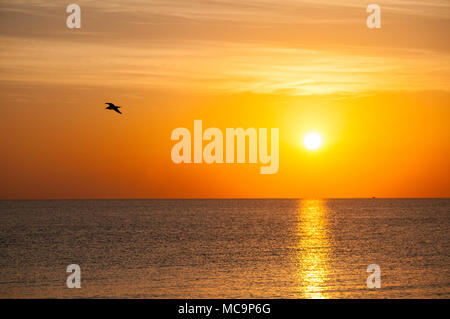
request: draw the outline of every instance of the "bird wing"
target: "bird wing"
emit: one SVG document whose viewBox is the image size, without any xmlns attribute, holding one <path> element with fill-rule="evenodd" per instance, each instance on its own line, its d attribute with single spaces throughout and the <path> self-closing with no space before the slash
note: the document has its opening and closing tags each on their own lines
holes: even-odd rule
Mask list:
<svg viewBox="0 0 450 319">
<path fill-rule="evenodd" d="M 121 110 L 119 110 L 116 108 L 113 110 L 120 114 L 123 114 L 119 111 Z"/>
<path fill-rule="evenodd" d="M 112 103 L 105 103 L 105 104 L 113 107 L 116 106 Z"/>
</svg>

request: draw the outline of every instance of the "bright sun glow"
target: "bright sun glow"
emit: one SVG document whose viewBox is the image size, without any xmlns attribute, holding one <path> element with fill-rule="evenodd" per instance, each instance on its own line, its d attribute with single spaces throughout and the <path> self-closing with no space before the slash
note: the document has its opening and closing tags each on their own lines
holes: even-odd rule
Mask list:
<svg viewBox="0 0 450 319">
<path fill-rule="evenodd" d="M 303 141 L 306 148 L 310 150 L 317 150 L 322 144 L 322 139 L 320 135 L 314 132 L 309 132 L 305 137 Z"/>
</svg>

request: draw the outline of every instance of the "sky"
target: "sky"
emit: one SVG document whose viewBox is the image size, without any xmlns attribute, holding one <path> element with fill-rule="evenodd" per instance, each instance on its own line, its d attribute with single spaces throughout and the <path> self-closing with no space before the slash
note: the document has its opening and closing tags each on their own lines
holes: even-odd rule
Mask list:
<svg viewBox="0 0 450 319">
<path fill-rule="evenodd" d="M 52 0 L 0 1 L 0 133 L 2 137 L 0 164 L 0 199 L 37 198 L 325 198 L 352 197 L 450 197 L 450 41 L 450 5 L 449 1 L 389 0 L 376 2 L 381 8 L 381 29 L 366 28 L 368 1 L 294 0 L 252 0 L 246 1 L 164 0 L 60 1 Z M 170 155 L 175 142 L 170 139 L 172 130 L 179 127 L 193 128 L 194 120 L 203 120 L 203 128 L 280 128 L 280 166 L 277 175 L 260 175 L 259 164 L 174 164 Z M 66 5 L 76 2 L 81 8 L 81 29 L 67 29 Z M 313 130 L 323 137 L 323 147 L 313 152 L 303 147 L 302 138 Z M 105 109 L 105 101 L 123 106 L 121 116 Z"/>
</svg>

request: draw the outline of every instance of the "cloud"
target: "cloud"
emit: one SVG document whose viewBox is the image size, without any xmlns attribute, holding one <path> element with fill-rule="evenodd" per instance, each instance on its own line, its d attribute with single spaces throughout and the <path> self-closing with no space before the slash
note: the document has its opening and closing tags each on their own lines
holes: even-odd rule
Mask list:
<svg viewBox="0 0 450 319">
<path fill-rule="evenodd" d="M 396 20 L 388 20 L 388 26 L 371 33 L 365 26 L 366 11 L 360 1 L 350 0 L 343 2 L 324 0 L 283 0 L 217 1 L 195 0 L 114 0 L 103 2 L 90 0 L 78 1 L 83 11 L 83 28 L 74 32 L 65 28 L 65 4 L 59 1 L 19 0 L 12 2 L 0 0 L 0 60 L 0 81 L 21 85 L 36 83 L 51 85 L 104 86 L 115 87 L 237 92 L 276 93 L 298 95 L 342 93 L 347 94 L 360 94 L 364 91 L 394 89 L 408 90 L 427 89 L 449 90 L 449 45 L 444 40 L 448 34 L 449 21 L 442 18 L 450 6 L 444 1 L 380 1 L 380 5 L 391 14 L 427 16 L 426 20 L 406 17 L 393 27 Z"/>
<path fill-rule="evenodd" d="M 222 42 L 185 41 L 174 44 L 170 42 L 160 42 L 144 46 L 140 43 L 118 47 L 102 44 L 84 44 L 80 46 L 69 41 L 55 43 L 50 41 L 14 39 L 4 38 L 0 47 L 0 61 L 8 61 L 7 65 L 2 63 L 0 80 L 18 83 L 70 84 L 81 86 L 105 86 L 140 89 L 155 88 L 186 90 L 265 93 L 283 93 L 295 95 L 316 94 L 351 93 L 358 94 L 365 91 L 384 89 L 416 90 L 421 89 L 449 89 L 449 57 L 445 55 L 421 51 L 389 56 L 370 55 L 370 51 L 358 54 L 340 53 L 316 50 L 287 48 L 249 44 L 241 44 Z M 20 51 L 10 49 L 21 47 Z"/>
</svg>

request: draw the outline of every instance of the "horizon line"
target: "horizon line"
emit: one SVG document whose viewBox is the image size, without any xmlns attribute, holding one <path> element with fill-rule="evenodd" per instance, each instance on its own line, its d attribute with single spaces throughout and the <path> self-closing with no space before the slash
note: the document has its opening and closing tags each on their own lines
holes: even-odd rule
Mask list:
<svg viewBox="0 0 450 319">
<path fill-rule="evenodd" d="M 450 197 L 379 197 L 373 196 L 375 197 L 219 197 L 215 198 L 187 197 L 175 197 L 171 198 L 167 197 L 147 197 L 149 198 L 140 197 L 132 198 L 134 197 L 124 198 L 83 198 L 0 198 L 0 201 L 24 201 L 28 200 L 32 201 L 45 200 L 109 200 L 319 200 L 362 199 L 450 199 Z"/>
</svg>

